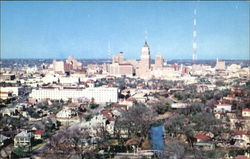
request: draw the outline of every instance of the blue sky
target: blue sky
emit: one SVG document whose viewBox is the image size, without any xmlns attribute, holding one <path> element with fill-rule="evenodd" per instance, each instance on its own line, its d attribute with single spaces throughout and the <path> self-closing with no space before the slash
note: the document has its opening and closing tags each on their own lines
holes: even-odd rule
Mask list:
<svg viewBox="0 0 250 159">
<path fill-rule="evenodd" d="M 1 58 L 65 58 L 71 55 L 77 58 L 107 58 L 108 54 L 108 43 L 110 42 L 113 56 L 123 50 L 126 59 L 139 59 L 141 48 L 144 44 L 145 30 L 147 30 L 148 41 L 153 59 L 157 53 L 161 53 L 166 60 L 175 59 L 192 59 L 192 53 L 193 9 L 197 8 L 197 39 L 198 47 L 197 51 L 198 59 L 216 59 L 217 57 L 221 59 L 249 59 L 249 2 L 225 1 L 218 2 L 214 1 L 198 2 L 186 1 L 182 2 L 170 1 L 147 2 L 139 1 L 109 1 L 105 2 L 97 1 L 92 2 L 84 1 L 58 1 L 51 2 L 27 1 L 13 2 L 1 1 Z"/>
</svg>

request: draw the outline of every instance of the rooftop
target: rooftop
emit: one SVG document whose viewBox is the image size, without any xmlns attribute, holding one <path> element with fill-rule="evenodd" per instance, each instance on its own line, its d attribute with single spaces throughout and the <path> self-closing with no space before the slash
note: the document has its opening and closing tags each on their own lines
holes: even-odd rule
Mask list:
<svg viewBox="0 0 250 159">
<path fill-rule="evenodd" d="M 231 107 L 233 105 L 229 104 L 218 104 L 215 106 L 226 106 Z"/>
<path fill-rule="evenodd" d="M 22 138 L 30 138 L 31 136 L 30 132 L 29 134 L 26 130 L 24 131 L 23 131 L 15 136 L 15 137 Z"/>
<path fill-rule="evenodd" d="M 194 138 L 201 140 L 210 140 L 212 139 L 208 136 L 204 135 L 198 135 Z"/>
<path fill-rule="evenodd" d="M 247 109 L 244 109 L 241 111 L 250 112 L 250 109 L 246 108 Z"/>
<path fill-rule="evenodd" d="M 39 135 L 44 133 L 46 131 L 42 130 L 36 130 L 34 134 L 35 134 Z"/>
<path fill-rule="evenodd" d="M 249 159 L 247 156 L 243 155 L 238 155 L 234 158 L 237 159 Z"/>
</svg>

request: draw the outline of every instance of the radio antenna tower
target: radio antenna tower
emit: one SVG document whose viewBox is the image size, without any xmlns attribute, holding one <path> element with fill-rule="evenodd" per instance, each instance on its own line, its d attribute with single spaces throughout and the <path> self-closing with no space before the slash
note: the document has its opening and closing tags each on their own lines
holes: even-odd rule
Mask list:
<svg viewBox="0 0 250 159">
<path fill-rule="evenodd" d="M 108 53 L 108 61 L 109 59 L 112 63 L 112 54 L 110 40 L 108 43 L 108 51 L 107 49 Z"/>
<path fill-rule="evenodd" d="M 145 32 L 145 42 L 147 42 L 148 38 L 148 32 L 146 27 Z"/>
<path fill-rule="evenodd" d="M 197 37 L 196 24 L 197 26 L 196 21 L 196 16 L 197 12 L 195 8 L 194 10 L 194 14 L 193 25 L 193 40 L 192 47 L 193 51 L 192 56 L 193 63 L 195 63 L 197 59 Z"/>
</svg>

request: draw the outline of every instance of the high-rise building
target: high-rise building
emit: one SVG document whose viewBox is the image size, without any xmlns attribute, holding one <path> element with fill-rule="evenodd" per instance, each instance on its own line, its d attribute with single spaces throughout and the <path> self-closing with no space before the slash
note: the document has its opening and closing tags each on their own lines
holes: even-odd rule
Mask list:
<svg viewBox="0 0 250 159">
<path fill-rule="evenodd" d="M 116 56 L 113 56 L 112 61 L 112 63 L 116 63 L 120 64 L 123 63 L 124 59 L 124 53 L 122 52 L 120 52 L 120 54 Z"/>
<path fill-rule="evenodd" d="M 145 43 L 141 51 L 141 69 L 144 70 L 149 70 L 151 65 L 151 60 L 150 51 L 149 44 L 148 46 L 147 41 L 145 41 Z"/>
<path fill-rule="evenodd" d="M 65 72 L 64 61 L 58 61 L 54 60 L 53 62 L 53 66 L 54 72 L 58 73 L 62 73 L 63 74 Z"/>
<path fill-rule="evenodd" d="M 79 62 L 71 56 L 70 55 L 66 61 L 59 61 L 53 60 L 53 68 L 54 72 L 58 73 L 63 74 L 66 72 L 69 72 L 73 70 L 82 70 L 83 68 L 83 66 L 81 62 Z"/>
<path fill-rule="evenodd" d="M 215 69 L 218 70 L 225 70 L 226 69 L 225 62 L 226 61 L 218 60 L 218 59 L 217 57 Z"/>
<path fill-rule="evenodd" d="M 71 56 L 70 55 L 66 61 L 67 64 L 71 65 L 74 70 L 81 70 L 82 68 L 82 63 L 77 61 L 78 60 L 74 59 L 75 58 Z"/>
<path fill-rule="evenodd" d="M 155 58 L 155 63 L 154 68 L 157 69 L 162 69 L 164 64 L 164 60 L 162 55 L 161 54 L 157 54 Z"/>
</svg>

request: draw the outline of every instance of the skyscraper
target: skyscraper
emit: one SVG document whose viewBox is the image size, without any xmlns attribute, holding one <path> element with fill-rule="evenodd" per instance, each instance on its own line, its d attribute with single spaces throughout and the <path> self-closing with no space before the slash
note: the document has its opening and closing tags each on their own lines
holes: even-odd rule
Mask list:
<svg viewBox="0 0 250 159">
<path fill-rule="evenodd" d="M 161 54 L 157 54 L 155 58 L 155 67 L 154 65 L 155 69 L 162 69 L 163 68 L 164 60 L 162 55 Z"/>
<path fill-rule="evenodd" d="M 141 55 L 141 69 L 145 70 L 149 70 L 151 65 L 151 64 L 150 49 L 147 43 L 147 41 L 145 41 L 145 43 L 143 47 L 142 46 Z"/>
</svg>

